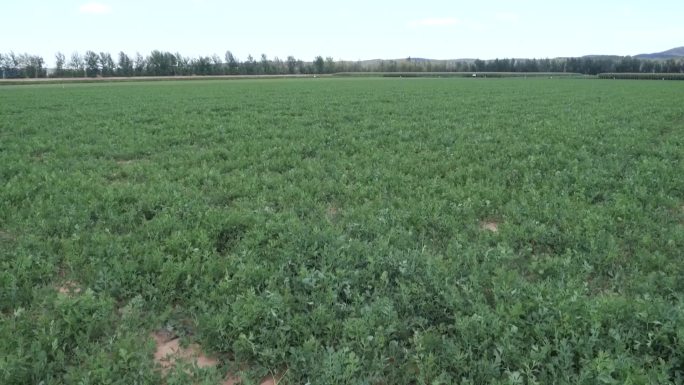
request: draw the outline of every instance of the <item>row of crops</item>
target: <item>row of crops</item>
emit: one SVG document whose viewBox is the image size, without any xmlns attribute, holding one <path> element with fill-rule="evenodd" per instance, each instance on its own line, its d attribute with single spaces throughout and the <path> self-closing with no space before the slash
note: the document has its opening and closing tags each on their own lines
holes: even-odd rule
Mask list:
<svg viewBox="0 0 684 385">
<path fill-rule="evenodd" d="M 601 79 L 621 79 L 644 80 L 684 80 L 684 73 L 604 73 L 597 75 Z"/>
<path fill-rule="evenodd" d="M 684 80 L 684 73 L 603 73 L 596 76 L 576 73 L 558 72 L 532 72 L 528 73 L 522 72 L 383 72 L 342 72 L 329 75 L 317 75 L 321 77 L 379 77 L 420 78 L 560 78 L 611 79 L 656 80 Z M 157 77 L 115 78 L 87 78 L 59 79 L 16 79 L 0 80 L 0 85 L 40 84 L 65 83 L 116 82 L 143 81 L 170 80 L 207 80 L 261 78 L 286 78 L 309 77 L 313 75 L 265 75 L 245 76 L 239 75 L 237 76 L 191 76 Z"/>
<path fill-rule="evenodd" d="M 470 77 L 499 78 L 518 77 L 584 77 L 586 76 L 578 73 L 556 72 L 379 72 L 367 72 L 363 73 L 355 72 L 341 72 L 333 75 L 343 77 L 459 77 L 457 78 Z"/>
<path fill-rule="evenodd" d="M 236 384 L 320 385 L 579 384 L 684 384 L 684 177 L 683 82 L 558 80 L 534 79 L 332 78 L 137 82 L 133 83 L 0 86 L 0 385 L 48 384 Z"/>
</svg>

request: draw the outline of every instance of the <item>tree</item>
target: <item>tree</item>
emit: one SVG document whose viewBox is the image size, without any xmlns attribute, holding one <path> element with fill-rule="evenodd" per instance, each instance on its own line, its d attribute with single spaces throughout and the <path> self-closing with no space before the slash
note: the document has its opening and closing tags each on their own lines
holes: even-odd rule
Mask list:
<svg viewBox="0 0 684 385">
<path fill-rule="evenodd" d="M 32 72 L 33 72 L 31 67 L 30 69 L 29 56 L 27 53 L 18 54 L 16 59 L 18 72 L 20 77 L 34 77 Z"/>
<path fill-rule="evenodd" d="M 43 69 L 44 62 L 43 58 L 37 55 L 32 55 L 27 53 L 23 53 L 15 56 L 14 53 L 10 52 L 8 64 L 10 65 L 10 77 L 20 77 L 33 78 L 44 77 L 45 73 Z"/>
<path fill-rule="evenodd" d="M 147 59 L 147 74 L 155 76 L 164 76 L 175 75 L 175 73 L 177 62 L 175 55 L 169 52 L 162 52 L 157 50 L 153 50 Z"/>
<path fill-rule="evenodd" d="M 315 59 L 313 64 L 315 73 L 319 74 L 323 73 L 325 65 L 325 62 L 322 56 L 317 56 Z"/>
<path fill-rule="evenodd" d="M 64 54 L 58 51 L 55 55 L 55 65 L 56 69 L 55 74 L 56 77 L 63 77 L 64 75 L 64 69 L 66 60 Z"/>
<path fill-rule="evenodd" d="M 175 55 L 176 61 L 174 74 L 179 75 L 188 75 L 192 74 L 192 69 L 190 63 L 190 59 L 182 56 L 178 51 Z"/>
<path fill-rule="evenodd" d="M 303 61 L 298 59 L 297 62 L 297 73 L 303 74 L 312 73 L 313 71 L 312 66 L 305 63 Z"/>
<path fill-rule="evenodd" d="M 32 74 L 34 78 L 43 77 L 45 77 L 45 72 L 43 68 L 44 64 L 44 60 L 41 56 L 35 55 L 30 55 L 29 58 L 29 65 L 32 71 Z"/>
<path fill-rule="evenodd" d="M 4 55 L 0 55 L 0 64 L 2 67 L 2 74 L 3 78 L 7 78 L 22 77 L 24 76 L 21 69 L 20 56 L 16 56 L 14 52 L 10 51 L 10 52 Z"/>
<path fill-rule="evenodd" d="M 288 56 L 287 59 L 287 69 L 289 74 L 295 74 L 296 72 L 297 64 L 297 60 L 293 57 L 295 56 Z"/>
<path fill-rule="evenodd" d="M 325 62 L 324 69 L 325 73 L 333 73 L 335 72 L 335 68 L 336 66 L 333 58 L 331 57 L 326 57 Z M 395 68 L 396 70 L 396 66 L 395 64 Z"/>
<path fill-rule="evenodd" d="M 192 62 L 193 72 L 196 75 L 210 75 L 212 70 L 212 61 L 210 57 L 204 57 L 200 56 Z"/>
<path fill-rule="evenodd" d="M 262 74 L 270 74 L 272 71 L 272 67 L 270 62 L 266 54 L 262 54 L 261 56 L 260 65 L 260 71 L 258 71 Z"/>
<path fill-rule="evenodd" d="M 100 61 L 99 55 L 92 51 L 88 50 L 85 54 L 85 58 L 86 76 L 91 77 L 97 77 L 100 73 L 99 61 Z"/>
<path fill-rule="evenodd" d="M 78 52 L 73 52 L 70 58 L 69 62 L 68 67 L 71 73 L 71 76 L 84 76 L 84 63 L 83 59 Z"/>
<path fill-rule="evenodd" d="M 275 74 L 285 74 L 288 72 L 287 71 L 283 62 L 280 58 L 276 56 L 271 62 L 272 69 L 272 73 Z"/>
<path fill-rule="evenodd" d="M 237 59 L 234 56 L 231 51 L 226 51 L 225 56 L 225 60 L 228 65 L 228 73 L 232 75 L 238 74 L 239 70 L 239 63 Z"/>
<path fill-rule="evenodd" d="M 219 56 L 215 54 L 213 54 L 211 58 L 212 60 L 212 74 L 215 75 L 222 75 L 223 73 L 223 64 Z"/>
<path fill-rule="evenodd" d="M 679 66 L 676 61 L 675 59 L 669 59 L 664 62 L 663 61 L 662 68 L 663 72 L 670 73 L 678 73 L 679 71 Z"/>
<path fill-rule="evenodd" d="M 114 75 L 115 67 L 115 65 L 110 53 L 102 52 L 100 54 L 100 58 L 101 72 L 102 76 L 110 76 Z"/>
<path fill-rule="evenodd" d="M 138 52 L 137 51 L 136 56 L 134 62 L 134 75 L 136 76 L 140 76 L 145 75 L 146 59 Z"/>
<path fill-rule="evenodd" d="M 522 72 L 538 72 L 539 70 L 538 64 L 537 60 L 533 59 L 529 59 L 524 61 L 521 68 Z M 563 71 L 558 71 L 561 72 Z"/>
<path fill-rule="evenodd" d="M 122 76 L 127 77 L 133 76 L 134 70 L 132 61 L 128 55 L 122 51 L 119 54 L 117 67 L 116 72 L 118 76 Z"/>
<path fill-rule="evenodd" d="M 256 63 L 252 55 L 250 54 L 249 54 L 246 61 L 244 63 L 244 73 L 247 74 L 254 74 L 256 68 Z"/>
</svg>

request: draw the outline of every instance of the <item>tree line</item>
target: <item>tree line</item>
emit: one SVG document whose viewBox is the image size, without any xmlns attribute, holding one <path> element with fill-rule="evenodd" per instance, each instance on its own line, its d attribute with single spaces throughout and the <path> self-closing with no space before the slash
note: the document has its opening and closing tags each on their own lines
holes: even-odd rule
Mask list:
<svg viewBox="0 0 684 385">
<path fill-rule="evenodd" d="M 181 54 L 155 50 L 146 56 L 136 53 L 133 57 L 121 51 L 115 58 L 108 52 L 96 52 L 88 50 L 83 54 L 74 51 L 68 58 L 59 51 L 55 56 L 55 67 L 48 69 L 42 57 L 30 54 L 0 53 L 0 67 L 3 78 L 80 77 L 182 76 L 201 75 L 273 75 L 296 74 L 321 74 L 341 72 L 556 72 L 589 74 L 610 73 L 684 73 L 684 59 L 653 60 L 630 57 L 598 57 L 535 59 L 453 60 L 433 60 L 409 58 L 394 60 L 352 61 L 336 61 L 329 57 L 316 56 L 313 61 L 306 62 L 291 56 L 283 60 L 277 57 L 272 59 L 263 53 L 258 60 L 249 54 L 245 60 L 238 59 L 230 50 L 221 57 L 215 54 L 210 56 L 188 57 Z"/>
</svg>

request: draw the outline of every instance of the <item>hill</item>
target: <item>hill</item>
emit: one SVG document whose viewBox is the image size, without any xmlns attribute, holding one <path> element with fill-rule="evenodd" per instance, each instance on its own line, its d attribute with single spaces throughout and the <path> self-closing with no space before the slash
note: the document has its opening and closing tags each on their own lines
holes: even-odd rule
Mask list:
<svg viewBox="0 0 684 385">
<path fill-rule="evenodd" d="M 665 51 L 657 53 L 644 54 L 636 55 L 635 58 L 646 59 L 665 60 L 673 58 L 684 58 L 684 46 L 682 46 Z"/>
<path fill-rule="evenodd" d="M 593 55 L 588 55 L 582 56 L 582 58 L 595 59 L 618 60 L 622 58 L 622 56 L 616 55 L 605 55 L 595 54 Z"/>
</svg>

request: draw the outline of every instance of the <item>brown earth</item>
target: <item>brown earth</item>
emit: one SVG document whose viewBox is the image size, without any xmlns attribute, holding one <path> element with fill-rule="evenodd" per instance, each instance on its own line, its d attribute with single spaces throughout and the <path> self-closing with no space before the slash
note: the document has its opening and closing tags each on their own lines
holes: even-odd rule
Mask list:
<svg viewBox="0 0 684 385">
<path fill-rule="evenodd" d="M 212 357 L 205 355 L 197 344 L 192 344 L 186 347 L 181 347 L 179 338 L 165 331 L 154 332 L 152 336 L 156 344 L 156 350 L 154 355 L 154 359 L 161 367 L 163 372 L 165 373 L 179 362 L 190 363 L 194 363 L 200 368 L 213 367 L 218 364 L 218 360 Z"/>
<path fill-rule="evenodd" d="M 488 231 L 493 232 L 495 233 L 499 231 L 498 226 L 499 228 L 499 223 L 494 221 L 488 220 L 489 221 L 484 221 L 480 222 L 480 229 L 484 231 Z"/>
<path fill-rule="evenodd" d="M 117 160 L 116 163 L 120 165 L 124 165 L 136 163 L 139 160 L 133 159 L 124 159 L 120 160 Z"/>
<path fill-rule="evenodd" d="M 337 217 L 339 214 L 339 208 L 335 206 L 332 205 L 328 207 L 326 211 L 326 214 L 329 220 L 334 221 Z"/>
<path fill-rule="evenodd" d="M 78 294 L 82 291 L 78 284 L 79 283 L 77 283 L 73 281 L 67 281 L 57 288 L 58 293 L 64 295 L 71 295 Z"/>
<path fill-rule="evenodd" d="M 157 347 L 154 356 L 154 360 L 161 368 L 163 374 L 166 374 L 179 363 L 188 364 L 194 364 L 199 368 L 218 367 L 219 361 L 214 357 L 206 355 L 198 344 L 191 344 L 186 347 L 180 346 L 180 339 L 173 334 L 164 330 L 154 332 L 151 336 Z M 228 373 L 220 385 L 236 385 L 241 383 L 241 379 L 233 374 Z M 261 381 L 260 385 L 277 385 L 284 375 L 276 376 L 268 376 Z"/>
<path fill-rule="evenodd" d="M 12 241 L 16 240 L 16 237 L 12 234 L 6 231 L 2 230 L 0 230 L 0 241 Z"/>
</svg>

